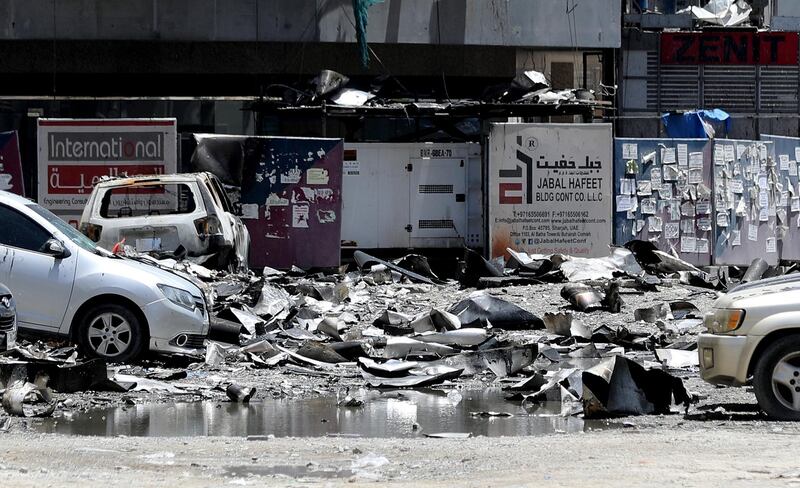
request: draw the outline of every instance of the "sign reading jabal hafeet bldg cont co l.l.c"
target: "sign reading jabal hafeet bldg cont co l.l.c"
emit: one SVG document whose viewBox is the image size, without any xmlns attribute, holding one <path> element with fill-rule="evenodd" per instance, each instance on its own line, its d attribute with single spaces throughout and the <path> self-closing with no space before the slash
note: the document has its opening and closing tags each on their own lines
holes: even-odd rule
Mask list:
<svg viewBox="0 0 800 488">
<path fill-rule="evenodd" d="M 177 119 L 38 119 L 38 202 L 75 226 L 95 184 L 103 177 L 164 174 L 175 173 L 177 169 Z M 138 197 L 131 195 L 134 200 Z"/>
<path fill-rule="evenodd" d="M 583 257 L 596 257 L 608 255 L 612 237 L 612 207 L 613 193 L 612 150 L 613 138 L 611 124 L 493 124 L 489 135 L 489 192 L 488 219 L 490 250 L 491 257 L 504 256 L 507 248 L 537 254 L 560 253 Z"/>
</svg>

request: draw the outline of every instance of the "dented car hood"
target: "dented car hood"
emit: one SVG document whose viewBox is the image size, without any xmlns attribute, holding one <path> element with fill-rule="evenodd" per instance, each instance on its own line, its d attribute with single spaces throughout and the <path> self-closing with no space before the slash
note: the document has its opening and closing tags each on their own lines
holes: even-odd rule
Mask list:
<svg viewBox="0 0 800 488">
<path fill-rule="evenodd" d="M 159 283 L 189 291 L 193 295 L 200 297 L 205 295 L 200 287 L 189 278 L 178 273 L 156 265 L 130 258 L 123 257 L 117 258 L 112 258 L 116 265 L 119 271 L 127 267 L 133 272 L 143 272 L 151 276 L 155 285 Z"/>
<path fill-rule="evenodd" d="M 800 288 L 800 274 L 792 274 L 790 275 L 782 276 L 760 280 L 738 286 L 726 294 L 721 296 L 714 305 L 718 308 L 739 308 L 762 307 L 772 307 L 784 305 L 798 308 L 797 292 Z M 787 301 L 777 295 L 791 292 L 791 298 Z M 766 296 L 771 298 L 765 301 Z"/>
</svg>

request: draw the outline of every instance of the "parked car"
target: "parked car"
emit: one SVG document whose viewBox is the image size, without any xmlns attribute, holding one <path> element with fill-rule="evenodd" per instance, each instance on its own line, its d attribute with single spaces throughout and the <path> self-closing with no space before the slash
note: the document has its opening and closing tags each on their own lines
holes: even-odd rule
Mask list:
<svg viewBox="0 0 800 488">
<path fill-rule="evenodd" d="M 10 193 L 0 191 L 0 225 L 4 230 L 0 234 L 0 280 L 14 290 L 19 328 L 40 333 L 71 337 L 88 354 L 116 362 L 125 362 L 148 350 L 165 353 L 190 353 L 203 344 L 208 332 L 209 321 L 204 294 L 190 279 L 146 263 L 116 255 L 97 247 L 95 243 L 49 211 L 30 201 Z"/>
<path fill-rule="evenodd" d="M 699 335 L 698 348 L 702 378 L 710 383 L 737 386 L 745 385 L 751 379 L 759 406 L 771 417 L 787 420 L 800 420 L 800 309 L 797 298 L 800 293 L 800 275 L 795 274 L 758 281 L 739 286 L 715 301 L 714 310 L 705 315 L 705 324 L 709 333 Z"/>
<path fill-rule="evenodd" d="M 5 350 L 13 348 L 16 344 L 17 331 L 16 312 L 16 305 L 13 296 L 7 287 L 0 283 L 0 349 Z"/>
<path fill-rule="evenodd" d="M 211 267 L 234 269 L 247 267 L 250 242 L 249 232 L 237 215 L 221 183 L 212 173 L 198 173 L 107 179 L 96 184 L 82 215 L 80 230 L 101 247 L 111 250 L 116 243 L 123 241 L 140 252 L 158 252 L 171 253 L 183 246 L 190 256 L 213 256 L 206 265 Z"/>
</svg>

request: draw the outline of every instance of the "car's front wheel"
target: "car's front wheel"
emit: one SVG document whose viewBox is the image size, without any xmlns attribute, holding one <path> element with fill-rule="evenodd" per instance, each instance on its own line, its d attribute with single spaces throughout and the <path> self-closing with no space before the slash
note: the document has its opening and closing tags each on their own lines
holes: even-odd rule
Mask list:
<svg viewBox="0 0 800 488">
<path fill-rule="evenodd" d="M 82 318 L 79 331 L 79 344 L 84 352 L 91 356 L 101 358 L 111 362 L 126 362 L 138 356 L 142 351 L 146 343 L 146 335 L 143 325 L 139 319 L 131 310 L 124 306 L 116 304 L 102 304 L 91 308 Z"/>
<path fill-rule="evenodd" d="M 762 409 L 771 417 L 781 420 L 800 420 L 800 335 L 793 335 L 778 339 L 767 347 L 762 353 L 756 364 L 753 377 L 753 385 L 758 402 Z"/>
</svg>

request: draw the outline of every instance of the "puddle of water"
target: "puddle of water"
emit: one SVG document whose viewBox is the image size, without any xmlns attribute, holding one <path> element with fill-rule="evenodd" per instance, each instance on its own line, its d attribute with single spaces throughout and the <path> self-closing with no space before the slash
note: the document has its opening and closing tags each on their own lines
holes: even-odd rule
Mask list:
<svg viewBox="0 0 800 488">
<path fill-rule="evenodd" d="M 246 465 L 230 466 L 225 468 L 226 474 L 236 477 L 265 476 L 284 476 L 294 478 L 314 478 L 321 479 L 350 478 L 356 473 L 352 470 L 348 469 L 337 469 L 315 468 L 303 465 L 284 465 L 268 466 L 254 465 L 250 466 Z"/>
<path fill-rule="evenodd" d="M 474 436 L 523 436 L 615 428 L 621 424 L 604 421 L 585 421 L 579 418 L 559 416 L 561 403 L 539 407 L 533 414 L 526 411 L 519 402 L 505 400 L 503 391 L 497 388 L 460 392 L 463 398 L 455 406 L 445 391 L 427 389 L 381 392 L 367 389 L 362 407 L 338 407 L 335 395 L 306 399 L 266 399 L 248 404 L 205 402 L 154 404 L 94 409 L 46 419 L 32 424 L 32 428 L 40 432 L 79 435 L 119 436 L 239 436 L 316 437 L 330 435 L 361 437 L 417 437 L 427 433 L 457 432 L 470 433 Z M 511 417 L 482 417 L 473 412 L 509 412 Z"/>
</svg>

